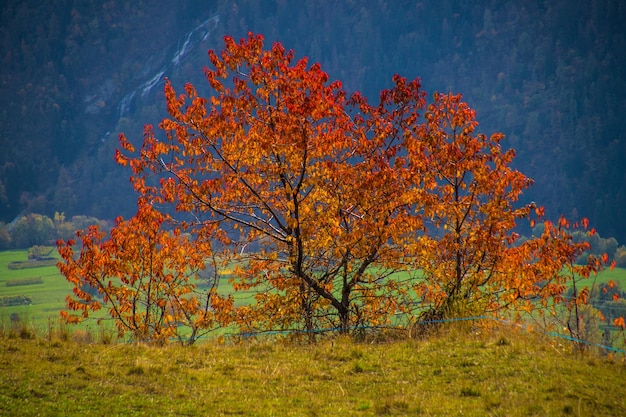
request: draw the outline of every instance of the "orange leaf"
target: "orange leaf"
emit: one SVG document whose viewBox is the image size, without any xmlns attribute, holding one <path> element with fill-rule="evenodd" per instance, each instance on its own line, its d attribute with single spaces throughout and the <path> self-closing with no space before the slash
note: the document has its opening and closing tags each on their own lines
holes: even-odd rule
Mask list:
<svg viewBox="0 0 626 417">
<path fill-rule="evenodd" d="M 587 218 L 583 218 L 581 221 L 582 225 L 584 229 L 588 229 L 587 228 L 589 224 L 589 220 Z"/>
<path fill-rule="evenodd" d="M 613 293 L 612 299 L 613 297 L 613 301 L 617 301 L 619 299 L 619 295 L 615 293 L 614 295 Z"/>
<path fill-rule="evenodd" d="M 613 323 L 614 325 L 623 329 L 625 329 L 626 327 L 626 323 L 623 317 L 618 317 L 620 318 L 616 318 Z"/>
</svg>

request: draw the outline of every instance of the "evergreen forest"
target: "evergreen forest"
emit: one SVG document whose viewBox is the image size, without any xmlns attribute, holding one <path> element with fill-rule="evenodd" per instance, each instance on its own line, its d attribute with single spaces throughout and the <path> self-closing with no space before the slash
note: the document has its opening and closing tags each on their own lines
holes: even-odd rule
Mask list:
<svg viewBox="0 0 626 417">
<path fill-rule="evenodd" d="M 239 39 L 251 31 L 264 35 L 268 45 L 275 41 L 321 65 L 333 80 L 341 80 L 347 91 L 360 91 L 374 103 L 378 91 L 390 87 L 393 74 L 421 78 L 425 92 L 458 92 L 476 111 L 482 133 L 502 132 L 506 137 L 502 146 L 516 149 L 515 167 L 534 180 L 534 186 L 524 193 L 521 204 L 533 201 L 546 207 L 546 215 L 555 219 L 561 214 L 573 219 L 587 217 L 602 237 L 615 237 L 620 244 L 626 243 L 626 139 L 623 121 L 626 98 L 626 3 L 614 0 L 551 0 L 532 2 L 486 0 L 467 2 L 458 0 L 294 1 L 287 0 L 211 1 L 49 0 L 6 0 L 0 10 L 0 151 L 0 222 L 9 223 L 21 214 L 38 213 L 52 217 L 55 212 L 109 219 L 118 215 L 131 216 L 136 210 L 136 198 L 128 181 L 130 171 L 117 166 L 113 157 L 120 131 L 140 145 L 144 123 L 157 124 L 166 114 L 163 86 L 167 77 L 178 90 L 191 81 L 203 95 L 203 68 L 209 64 L 207 50 L 220 48 L 225 34 Z"/>
</svg>

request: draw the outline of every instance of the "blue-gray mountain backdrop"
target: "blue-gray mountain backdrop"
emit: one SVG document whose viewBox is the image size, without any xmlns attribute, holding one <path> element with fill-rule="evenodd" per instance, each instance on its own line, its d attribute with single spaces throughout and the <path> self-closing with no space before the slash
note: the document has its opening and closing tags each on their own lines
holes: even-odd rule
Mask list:
<svg viewBox="0 0 626 417">
<path fill-rule="evenodd" d="M 108 218 L 133 215 L 136 199 L 128 183 L 129 171 L 114 164 L 113 155 L 120 130 L 140 144 L 143 124 L 157 124 L 165 115 L 163 81 L 166 76 L 180 89 L 188 80 L 205 92 L 202 68 L 208 64 L 207 49 L 221 49 L 224 34 L 242 37 L 250 30 L 264 35 L 268 44 L 276 40 L 322 66 L 332 79 L 340 79 L 349 91 L 360 90 L 374 102 L 380 89 L 390 87 L 393 73 L 421 78 L 426 92 L 445 91 L 460 92 L 477 112 L 483 133 L 504 132 L 507 144 L 518 152 L 515 166 L 536 181 L 523 199 L 545 205 L 548 216 L 588 217 L 603 237 L 615 236 L 621 244 L 626 242 L 626 34 L 626 2 L 613 0 L 480 1 L 442 0 L 407 1 L 397 0 L 298 1 L 294 0 L 207 1 L 123 0 L 9 0 L 1 7 L 0 28 L 0 221 L 9 222 L 22 213 L 33 212 L 52 215 L 54 211 Z"/>
</svg>

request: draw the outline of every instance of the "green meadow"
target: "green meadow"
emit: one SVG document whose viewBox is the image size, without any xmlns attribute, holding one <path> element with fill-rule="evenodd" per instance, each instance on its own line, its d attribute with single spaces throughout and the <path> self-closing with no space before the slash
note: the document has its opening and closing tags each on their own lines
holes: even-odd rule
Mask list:
<svg viewBox="0 0 626 417">
<path fill-rule="evenodd" d="M 45 328 L 50 320 L 56 322 L 59 316 L 59 311 L 65 304 L 65 296 L 71 292 L 71 286 L 59 272 L 56 266 L 37 267 L 17 269 L 9 269 L 9 264 L 13 262 L 28 262 L 27 250 L 18 250 L 14 251 L 0 251 L 0 297 L 26 296 L 31 298 L 33 304 L 25 305 L 0 307 L 0 319 L 4 322 L 10 320 L 11 316 L 22 321 L 29 321 L 36 329 Z M 42 282 L 26 285 L 7 285 L 7 282 L 20 282 L 37 281 Z"/>
<path fill-rule="evenodd" d="M 56 325 L 59 317 L 59 311 L 65 307 L 65 297 L 71 293 L 72 287 L 59 272 L 56 266 L 35 267 L 16 269 L 10 269 L 9 265 L 13 262 L 27 262 L 29 253 L 25 250 L 14 250 L 12 251 L 0 251 L 0 297 L 8 297 L 23 296 L 30 297 L 32 303 L 28 305 L 10 306 L 0 306 L 0 323 L 8 323 L 12 317 L 22 322 L 27 322 L 37 331 L 44 331 L 52 325 Z M 582 285 L 591 285 L 595 283 L 607 282 L 612 280 L 619 283 L 621 288 L 626 288 L 626 269 L 620 268 L 602 271 L 597 277 L 581 281 Z M 254 302 L 254 291 L 234 292 L 224 278 L 221 283 L 220 292 L 225 293 L 232 293 L 238 305 Z M 29 285 L 12 285 L 20 281 Z M 51 255 L 57 257 L 56 250 Z M 31 284 L 28 282 L 41 282 Z M 105 312 L 101 312 L 103 318 Z"/>
</svg>

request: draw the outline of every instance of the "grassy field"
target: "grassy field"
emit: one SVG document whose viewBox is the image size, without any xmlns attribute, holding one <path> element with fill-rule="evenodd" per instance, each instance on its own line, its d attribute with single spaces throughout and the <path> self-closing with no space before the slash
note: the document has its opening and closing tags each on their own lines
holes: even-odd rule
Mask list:
<svg viewBox="0 0 626 417">
<path fill-rule="evenodd" d="M 177 415 L 316 416 L 336 415 L 349 416 L 402 415 L 444 416 L 453 415 L 482 416 L 609 416 L 626 415 L 626 367 L 622 354 L 612 359 L 596 356 L 573 356 L 571 343 L 557 338 L 547 338 L 503 325 L 495 330 L 469 331 L 467 326 L 450 328 L 441 335 L 418 341 L 408 340 L 362 343 L 342 338 L 326 339 L 314 345 L 280 342 L 270 339 L 248 339 L 242 342 L 227 336 L 223 345 L 215 336 L 205 339 L 198 345 L 184 348 L 174 344 L 164 347 L 118 343 L 86 343 L 94 341 L 113 341 L 107 332 L 92 334 L 89 330 L 57 326 L 58 312 L 71 288 L 54 267 L 11 270 L 6 267 L 10 262 L 27 260 L 27 251 L 0 252 L 0 296 L 25 295 L 32 298 L 31 306 L 0 307 L 0 317 L 5 325 L 0 327 L 0 415 L 125 415 Z M 604 271 L 597 282 L 616 280 L 626 289 L 626 270 Z M 8 322 L 13 312 L 21 317 L 17 327 Z M 30 285 L 5 285 L 12 280 L 35 282 Z"/>
<path fill-rule="evenodd" d="M 29 296 L 32 300 L 32 304 L 18 306 L 0 307 L 0 323 L 7 323 L 11 320 L 11 316 L 19 318 L 21 322 L 28 322 L 35 332 L 40 332 L 57 323 L 59 318 L 59 311 L 65 307 L 65 297 L 72 292 L 72 287 L 60 273 L 56 266 L 52 266 L 17 269 L 9 269 L 10 262 L 22 262 L 27 260 L 28 254 L 27 250 L 15 250 L 13 251 L 0 251 L 0 296 Z M 242 292 L 234 295 L 238 305 L 253 301 L 253 292 Z M 7 286 L 7 282 L 18 280 L 27 280 L 41 277 L 42 284 Z M 232 291 L 229 286 L 224 286 L 226 291 Z M 54 256 L 59 257 L 55 250 Z M 99 315 L 105 316 L 105 311 Z M 99 317 L 96 313 L 94 317 Z"/>
<path fill-rule="evenodd" d="M 27 260 L 27 250 L 0 252 L 0 296 L 6 296 L 27 295 L 33 300 L 31 305 L 0 307 L 0 319 L 4 322 L 10 319 L 12 314 L 17 314 L 22 321 L 27 320 L 39 330 L 47 326 L 50 319 L 55 322 L 59 316 L 59 311 L 65 304 L 65 296 L 71 292 L 71 287 L 59 272 L 56 266 L 52 266 L 12 270 L 7 267 L 12 262 Z M 29 278 L 41 278 L 42 284 L 7 286 L 7 281 Z"/>
<path fill-rule="evenodd" d="M 121 415 L 128 416 L 219 416 L 234 415 L 257 416 L 371 416 L 398 415 L 441 416 L 626 416 L 626 367 L 622 360 L 572 355 L 570 346 L 532 334 L 505 327 L 481 332 L 452 328 L 428 339 L 359 343 L 347 338 L 326 339 L 312 345 L 252 339 L 240 343 L 227 339 L 225 345 L 212 341 L 190 347 L 119 344 L 87 344 L 74 342 L 71 337 L 21 339 L 17 336 L 0 335 L 0 415 L 45 416 Z"/>
<path fill-rule="evenodd" d="M 615 268 L 611 271 L 608 267 L 607 269 L 601 272 L 595 277 L 590 277 L 589 279 L 581 281 L 584 285 L 592 285 L 594 281 L 598 284 L 605 282 L 613 281 L 619 283 L 620 288 L 626 290 L 626 268 Z"/>
<path fill-rule="evenodd" d="M 31 324 L 35 332 L 41 332 L 58 322 L 59 312 L 65 305 L 65 297 L 70 293 L 72 288 L 58 270 L 56 266 L 52 266 L 12 270 L 7 267 L 11 262 L 26 261 L 28 254 L 26 250 L 18 250 L 14 251 L 0 251 L 0 296 L 29 296 L 32 300 L 32 304 L 20 306 L 0 307 L 0 324 L 9 322 L 12 316 L 19 318 L 22 322 L 26 321 Z M 626 289 L 626 269 L 617 268 L 612 271 L 608 270 L 603 271 L 597 278 L 596 283 L 605 282 L 612 280 L 620 283 L 620 287 Z M 254 292 L 238 292 L 233 294 L 238 305 L 254 302 Z M 42 284 L 7 286 L 7 281 L 33 279 L 40 277 Z M 225 281 L 220 292 L 233 292 Z M 593 285 L 593 279 L 582 281 L 582 285 Z M 100 314 L 104 317 L 105 313 L 103 310 Z M 52 253 L 57 256 L 56 252 Z"/>
</svg>

